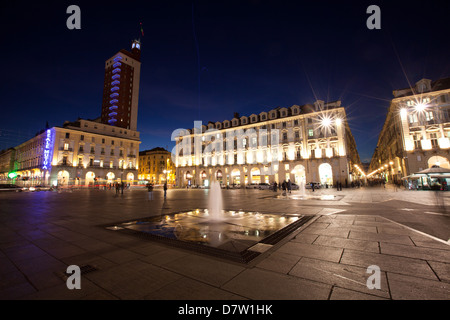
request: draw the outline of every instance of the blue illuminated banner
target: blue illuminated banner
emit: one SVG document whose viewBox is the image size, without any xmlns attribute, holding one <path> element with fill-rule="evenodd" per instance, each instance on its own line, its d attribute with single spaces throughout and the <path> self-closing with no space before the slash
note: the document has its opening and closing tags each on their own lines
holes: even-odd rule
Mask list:
<svg viewBox="0 0 450 320">
<path fill-rule="evenodd" d="M 42 169 L 45 170 L 49 170 L 49 169 L 51 165 L 51 161 L 53 148 L 52 137 L 52 133 L 51 129 L 47 129 L 45 143 L 44 150 L 43 158 L 44 156 Z"/>
</svg>

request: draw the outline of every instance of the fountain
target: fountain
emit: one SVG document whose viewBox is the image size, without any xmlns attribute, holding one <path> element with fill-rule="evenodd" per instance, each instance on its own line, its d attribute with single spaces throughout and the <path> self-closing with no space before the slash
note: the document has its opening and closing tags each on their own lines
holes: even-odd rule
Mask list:
<svg viewBox="0 0 450 320">
<path fill-rule="evenodd" d="M 300 183 L 299 187 L 300 195 L 301 197 L 305 197 L 306 193 L 305 182 L 302 180 Z"/>
<path fill-rule="evenodd" d="M 214 222 L 215 221 L 223 221 L 223 214 L 222 210 L 223 206 L 222 197 L 222 192 L 220 184 L 221 183 L 217 181 L 213 181 L 211 184 L 209 192 L 208 210 L 209 216 L 210 221 Z"/>
<path fill-rule="evenodd" d="M 247 263 L 259 255 L 262 249 L 266 250 L 305 223 L 314 216 L 304 216 L 296 214 L 291 215 L 280 213 L 273 214 L 238 210 L 223 210 L 223 193 L 219 181 L 213 181 L 210 186 L 208 197 L 208 204 L 207 209 L 196 209 L 188 211 L 152 216 L 135 220 L 119 222 L 101 226 L 115 232 L 121 232 L 164 243 L 237 261 Z"/>
</svg>

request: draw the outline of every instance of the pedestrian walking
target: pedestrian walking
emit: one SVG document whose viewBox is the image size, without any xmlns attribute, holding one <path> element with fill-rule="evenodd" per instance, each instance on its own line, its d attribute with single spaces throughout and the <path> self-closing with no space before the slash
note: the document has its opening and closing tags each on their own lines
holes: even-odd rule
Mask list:
<svg viewBox="0 0 450 320">
<path fill-rule="evenodd" d="M 147 184 L 148 194 L 148 201 L 153 200 L 153 185 L 149 183 Z"/>
<path fill-rule="evenodd" d="M 289 193 L 291 193 L 292 185 L 290 179 L 289 179 L 287 183 L 287 189 Z"/>
<path fill-rule="evenodd" d="M 314 191 L 314 184 L 315 183 L 311 182 L 311 187 L 313 193 Z"/>
<path fill-rule="evenodd" d="M 121 194 L 123 195 L 124 188 L 124 184 L 122 180 L 120 187 L 121 189 Z"/>
<path fill-rule="evenodd" d="M 277 192 L 277 184 L 278 183 L 274 182 L 273 189 L 274 192 Z"/>
<path fill-rule="evenodd" d="M 166 198 L 167 188 L 167 183 L 164 183 L 164 188 L 163 186 L 164 190 L 164 200 Z"/>
<path fill-rule="evenodd" d="M 287 184 L 285 180 L 282 182 L 282 185 L 283 195 L 286 195 Z"/>
</svg>

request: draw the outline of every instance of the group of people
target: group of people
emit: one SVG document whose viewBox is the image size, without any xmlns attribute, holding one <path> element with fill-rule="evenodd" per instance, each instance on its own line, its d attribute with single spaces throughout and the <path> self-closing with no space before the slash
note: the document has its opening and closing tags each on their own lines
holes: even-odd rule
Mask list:
<svg viewBox="0 0 450 320">
<path fill-rule="evenodd" d="M 120 182 L 115 182 L 113 186 L 110 182 L 109 186 L 109 190 L 110 189 L 114 186 L 116 193 L 117 196 L 119 193 L 119 191 L 122 195 L 125 188 L 125 184 L 122 180 L 122 182 L 118 183 Z M 127 187 L 129 187 L 128 185 Z"/>
<path fill-rule="evenodd" d="M 152 183 L 148 183 L 146 186 L 148 191 L 148 201 L 153 200 L 153 191 L 154 187 Z M 167 188 L 167 183 L 164 183 L 163 187 L 164 193 L 164 199 L 166 199 L 167 192 L 168 186 Z"/>
<path fill-rule="evenodd" d="M 275 192 L 280 188 L 283 190 L 283 194 L 290 193 L 291 193 L 292 187 L 291 181 L 289 179 L 286 183 L 286 180 L 285 180 L 278 186 L 277 182 L 274 182 L 273 189 L 274 193 Z"/>
</svg>

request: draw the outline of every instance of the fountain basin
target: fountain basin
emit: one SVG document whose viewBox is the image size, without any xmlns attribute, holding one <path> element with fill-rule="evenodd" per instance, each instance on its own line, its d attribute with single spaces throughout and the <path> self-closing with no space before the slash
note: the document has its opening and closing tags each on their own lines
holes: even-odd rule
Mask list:
<svg viewBox="0 0 450 320">
<path fill-rule="evenodd" d="M 313 216 L 273 214 L 254 212 L 221 210 L 220 219 L 211 219 L 209 209 L 198 209 L 190 211 L 149 217 L 102 226 L 111 231 L 129 234 L 140 237 L 144 239 L 163 242 L 167 244 L 196 251 L 239 262 L 247 263 L 262 253 L 259 249 L 263 243 L 265 248 L 269 248 L 310 220 Z"/>
</svg>

